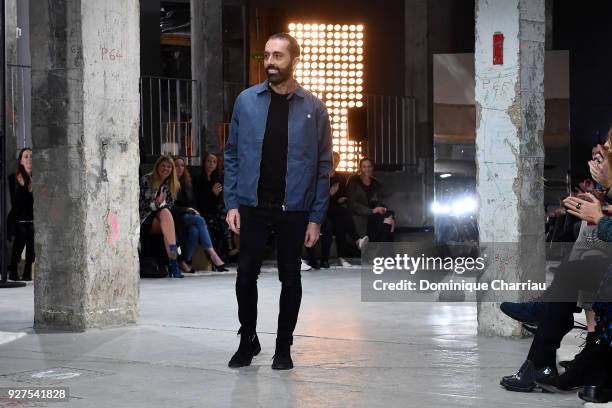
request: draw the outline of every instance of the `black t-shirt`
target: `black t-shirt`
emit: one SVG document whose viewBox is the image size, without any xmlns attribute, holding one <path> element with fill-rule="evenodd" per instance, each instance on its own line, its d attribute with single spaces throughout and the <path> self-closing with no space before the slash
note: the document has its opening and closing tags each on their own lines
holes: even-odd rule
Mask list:
<svg viewBox="0 0 612 408">
<path fill-rule="evenodd" d="M 269 89 L 271 97 L 262 149 L 262 155 L 260 167 L 260 176 L 258 184 L 258 205 L 262 207 L 268 207 L 277 208 L 283 206 L 286 184 L 287 159 L 288 145 L 288 127 L 289 105 L 288 95 L 283 95 L 275 93 L 270 87 Z"/>
</svg>

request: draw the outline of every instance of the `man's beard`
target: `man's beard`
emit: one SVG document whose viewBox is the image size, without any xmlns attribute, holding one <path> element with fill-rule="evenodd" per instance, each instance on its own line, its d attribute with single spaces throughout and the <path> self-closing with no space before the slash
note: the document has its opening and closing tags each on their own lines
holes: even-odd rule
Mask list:
<svg viewBox="0 0 612 408">
<path fill-rule="evenodd" d="M 277 84 L 282 83 L 292 78 L 292 74 L 290 67 L 283 69 L 277 66 L 270 66 L 266 68 L 266 73 L 268 80 L 271 84 Z M 270 68 L 275 68 L 278 72 L 276 73 L 269 73 Z"/>
</svg>

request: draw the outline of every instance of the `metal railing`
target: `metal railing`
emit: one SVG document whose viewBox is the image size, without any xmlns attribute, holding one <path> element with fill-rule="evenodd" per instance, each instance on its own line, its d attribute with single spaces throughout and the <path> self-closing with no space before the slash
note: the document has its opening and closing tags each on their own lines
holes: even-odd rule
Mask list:
<svg viewBox="0 0 612 408">
<path fill-rule="evenodd" d="M 6 67 L 6 126 L 7 137 L 15 141 L 16 152 L 23 148 L 32 146 L 31 129 L 31 66 L 21 65 L 14 65 L 8 64 Z"/>
<path fill-rule="evenodd" d="M 197 98 L 196 86 L 197 81 L 188 79 L 182 79 L 148 76 L 143 76 L 140 81 L 141 111 L 141 119 L 140 130 L 141 144 L 146 162 L 154 162 L 159 155 L 164 154 L 180 155 L 186 157 L 189 165 L 200 165 L 200 139 L 193 133 L 194 123 L 198 123 L 199 116 L 197 110 L 198 102 L 193 98 Z"/>
<path fill-rule="evenodd" d="M 373 159 L 378 168 L 393 170 L 406 170 L 417 165 L 415 133 L 415 105 L 414 98 L 402 96 L 367 95 L 368 156 Z"/>
</svg>

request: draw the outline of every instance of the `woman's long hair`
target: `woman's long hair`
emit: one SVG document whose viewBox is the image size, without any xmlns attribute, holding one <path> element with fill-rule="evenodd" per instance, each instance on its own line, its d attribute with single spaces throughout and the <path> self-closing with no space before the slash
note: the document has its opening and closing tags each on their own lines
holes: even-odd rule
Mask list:
<svg viewBox="0 0 612 408">
<path fill-rule="evenodd" d="M 32 185 L 32 179 L 31 174 L 28 174 L 25 168 L 21 163 L 23 155 L 26 151 L 32 152 L 32 148 L 26 147 L 21 149 L 18 155 L 17 164 L 16 178 L 23 180 L 25 186 L 30 190 Z"/>
<path fill-rule="evenodd" d="M 181 160 L 183 161 L 184 165 L 185 165 L 183 174 L 180 178 L 179 181 L 181 185 L 189 189 L 192 185 L 192 178 L 189 170 L 187 166 L 187 160 L 182 156 L 176 155 L 172 157 L 174 161 Z"/>
<path fill-rule="evenodd" d="M 180 184 L 178 179 L 176 173 L 174 162 L 171 156 L 165 155 L 161 155 L 157 160 L 154 165 L 153 171 L 150 173 L 148 175 L 150 186 L 152 190 L 157 191 L 166 180 L 161 179 L 158 174 L 158 168 L 164 161 L 169 163 L 172 168 L 171 174 L 168 176 L 167 180 L 170 191 L 173 198 L 176 198 L 178 190 L 180 189 Z"/>
</svg>

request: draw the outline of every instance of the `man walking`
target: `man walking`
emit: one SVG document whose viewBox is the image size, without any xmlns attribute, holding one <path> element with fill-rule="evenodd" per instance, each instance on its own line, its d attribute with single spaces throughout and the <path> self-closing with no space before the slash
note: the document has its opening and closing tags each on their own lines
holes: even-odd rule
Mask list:
<svg viewBox="0 0 612 408">
<path fill-rule="evenodd" d="M 301 87 L 294 78 L 293 72 L 300 60 L 300 47 L 296 40 L 288 34 L 280 33 L 270 37 L 265 45 L 264 66 L 268 80 L 241 92 L 235 103 L 228 140 L 225 149 L 225 176 L 224 196 L 227 212 L 227 221 L 232 231 L 240 236 L 240 254 L 236 284 L 238 306 L 240 346 L 229 362 L 230 367 L 248 366 L 261 349 L 256 333 L 257 311 L 257 282 L 269 229 L 273 228 L 276 233 L 278 270 L 282 286 L 280 299 L 276 345 L 272 369 L 292 369 L 293 365 L 290 352 L 302 296 L 300 268 L 302 246 L 311 247 L 317 242 L 329 199 L 329 173 L 331 169 L 332 146 L 328 113 L 323 102 Z"/>
</svg>

